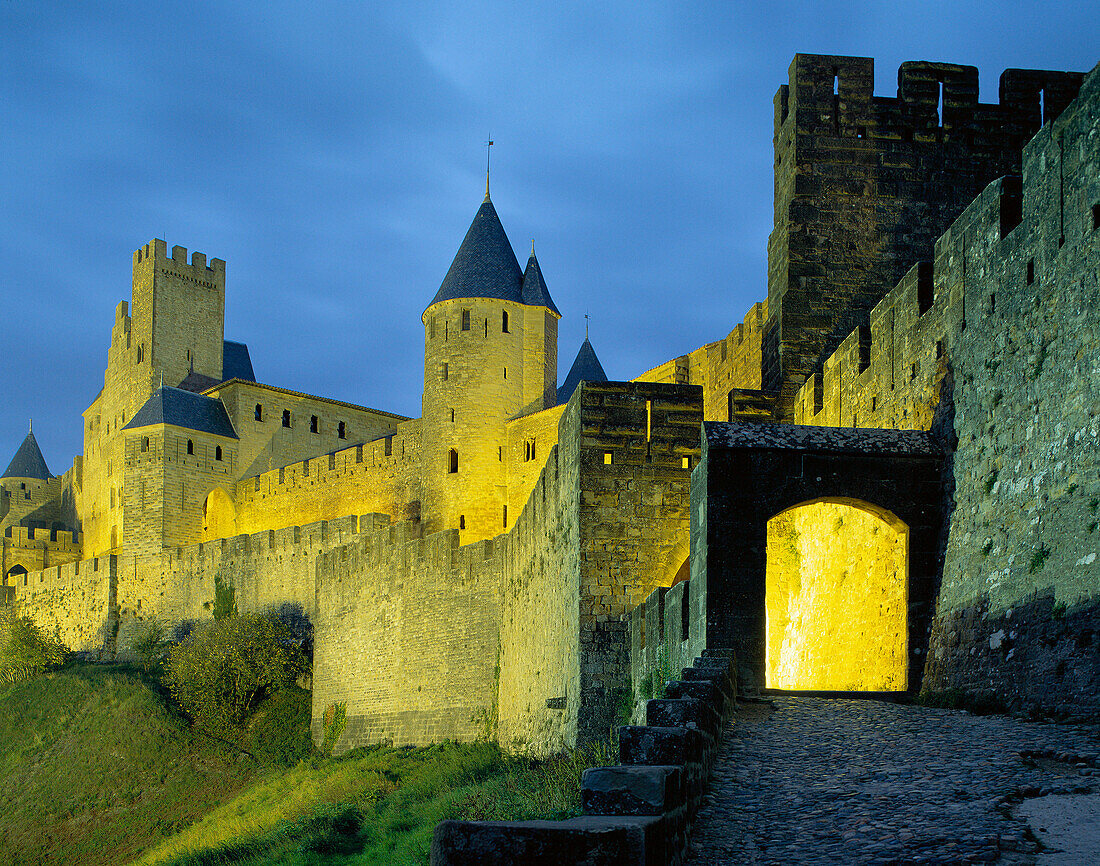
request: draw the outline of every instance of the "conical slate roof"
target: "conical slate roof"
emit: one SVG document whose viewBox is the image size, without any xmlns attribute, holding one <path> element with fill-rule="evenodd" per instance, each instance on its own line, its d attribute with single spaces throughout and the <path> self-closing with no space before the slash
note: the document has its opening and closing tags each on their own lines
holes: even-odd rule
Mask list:
<svg viewBox="0 0 1100 866">
<path fill-rule="evenodd" d="M 567 403 L 581 381 L 596 382 L 604 382 L 608 379 L 588 338 L 586 337 L 562 385 L 557 391 L 557 399 L 559 405 Z"/>
<path fill-rule="evenodd" d="M 123 429 L 133 429 L 153 425 L 167 424 L 238 440 L 223 404 L 220 400 L 177 388 L 162 386 L 153 393 Z"/>
<path fill-rule="evenodd" d="M 560 313 L 556 307 L 548 291 L 533 249 L 524 273 L 521 294 L 522 303 L 533 306 L 545 306 L 560 317 Z"/>
<path fill-rule="evenodd" d="M 489 196 L 486 195 L 432 303 L 459 298 L 492 298 L 520 302 L 523 277 L 516 257 Z"/>
<path fill-rule="evenodd" d="M 6 478 L 29 478 L 47 480 L 52 477 L 32 431 L 28 433 L 1 477 Z"/>
</svg>

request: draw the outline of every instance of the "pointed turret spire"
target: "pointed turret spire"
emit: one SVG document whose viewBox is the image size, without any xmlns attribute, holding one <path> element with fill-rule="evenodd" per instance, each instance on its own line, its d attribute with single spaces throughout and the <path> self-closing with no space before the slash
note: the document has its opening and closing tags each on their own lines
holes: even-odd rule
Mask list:
<svg viewBox="0 0 1100 866">
<path fill-rule="evenodd" d="M 490 135 L 486 145 L 487 149 L 486 178 L 486 186 L 484 202 L 489 202 L 490 200 L 489 177 L 490 171 L 490 156 L 491 148 L 494 143 Z"/>
<path fill-rule="evenodd" d="M 534 243 L 532 240 L 532 251 L 523 278 L 521 293 L 521 302 L 531 306 L 545 306 L 560 317 L 560 313 L 556 307 L 549 293 L 538 262 L 534 252 Z"/>
<path fill-rule="evenodd" d="M 47 480 L 52 477 L 32 430 L 30 430 L 1 477 L 8 478 L 29 478 Z"/>
<path fill-rule="evenodd" d="M 432 303 L 459 298 L 493 298 L 521 303 L 520 294 L 523 276 L 513 250 L 492 203 L 486 195 Z"/>
<path fill-rule="evenodd" d="M 606 382 L 608 378 L 586 334 L 586 337 L 562 385 L 557 391 L 558 405 L 566 403 L 572 395 L 581 381 L 596 382 Z"/>
</svg>

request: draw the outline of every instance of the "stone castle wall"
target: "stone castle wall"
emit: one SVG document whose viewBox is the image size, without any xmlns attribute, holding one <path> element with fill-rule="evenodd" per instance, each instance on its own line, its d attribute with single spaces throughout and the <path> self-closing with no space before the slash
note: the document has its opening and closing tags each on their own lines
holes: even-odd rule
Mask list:
<svg viewBox="0 0 1100 866">
<path fill-rule="evenodd" d="M 1021 149 L 1028 138 L 1075 97 L 1081 74 L 1011 69 L 1001 75 L 999 104 L 978 103 L 978 71 L 973 67 L 920 61 L 903 63 L 898 72 L 898 97 L 875 97 L 873 59 L 799 54 L 791 61 L 789 81 L 775 96 L 775 227 L 769 240 L 768 317 L 765 327 L 763 389 L 778 394 L 778 416 L 790 421 L 793 394 L 896 283 L 913 263 L 930 257 L 934 242 L 987 184 L 1002 175 L 1018 173 Z"/>
<path fill-rule="evenodd" d="M 420 493 L 419 474 L 421 454 L 419 420 L 399 423 L 393 435 L 243 478 L 235 484 L 233 503 L 223 502 L 218 507 L 229 513 L 215 516 L 208 513 L 207 538 L 222 537 L 224 526 L 233 526 L 237 532 L 249 533 L 295 525 L 305 521 L 330 520 L 343 515 L 378 512 L 392 515 L 395 520 L 420 519 Z"/>
<path fill-rule="evenodd" d="M 936 243 L 934 264 L 920 263 L 871 311 L 869 328 L 856 328 L 795 396 L 795 419 L 808 424 L 941 430 L 955 444 L 949 490 L 953 503 L 925 686 L 994 693 L 1008 704 L 1065 705 L 1096 712 L 1100 668 L 1093 659 L 1100 586 L 1098 518 L 1100 463 L 1100 376 L 1097 311 L 1100 305 L 1100 159 L 1097 148 L 1099 74 L 1089 75 L 1076 102 L 1034 138 L 1024 151 L 1022 179 L 1009 177 L 989 185 Z"/>
<path fill-rule="evenodd" d="M 743 319 L 721 340 L 706 344 L 685 355 L 670 360 L 637 377 L 632 381 L 702 386 L 703 390 L 703 414 L 705 420 L 730 420 L 730 393 L 737 390 L 759 391 L 761 387 L 762 339 L 768 308 L 765 301 L 754 304 Z"/>
</svg>

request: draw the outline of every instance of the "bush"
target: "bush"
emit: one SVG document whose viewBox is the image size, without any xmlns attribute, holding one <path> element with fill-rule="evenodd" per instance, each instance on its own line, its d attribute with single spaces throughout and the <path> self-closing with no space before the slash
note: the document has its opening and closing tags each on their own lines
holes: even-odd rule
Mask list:
<svg viewBox="0 0 1100 866">
<path fill-rule="evenodd" d="M 62 664 L 69 650 L 57 639 L 47 637 L 31 618 L 7 613 L 0 623 L 0 682 L 13 683 L 42 674 L 47 668 Z"/>
<path fill-rule="evenodd" d="M 246 614 L 215 621 L 195 630 L 187 640 L 170 651 L 166 664 L 165 684 L 183 709 L 197 722 L 213 731 L 229 733 L 237 729 L 264 698 L 290 686 L 307 669 L 304 657 L 285 624 L 270 616 Z"/>
<path fill-rule="evenodd" d="M 144 667 L 148 671 L 154 663 L 160 661 L 168 644 L 165 635 L 163 626 L 154 620 L 146 624 L 132 644 L 133 651 Z"/>
</svg>

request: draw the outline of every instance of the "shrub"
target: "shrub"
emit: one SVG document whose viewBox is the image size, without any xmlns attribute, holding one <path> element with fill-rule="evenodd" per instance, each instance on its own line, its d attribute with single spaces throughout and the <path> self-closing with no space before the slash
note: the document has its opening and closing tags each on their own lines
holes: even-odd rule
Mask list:
<svg viewBox="0 0 1100 866">
<path fill-rule="evenodd" d="M 263 698 L 289 686 L 306 670 L 305 661 L 288 628 L 277 619 L 266 615 L 246 614 L 215 621 L 195 630 L 187 640 L 170 651 L 166 665 L 165 684 L 183 709 L 196 721 L 214 731 L 231 732 L 243 722 Z"/>
<path fill-rule="evenodd" d="M 163 626 L 154 620 L 147 623 L 138 636 L 133 642 L 132 647 L 134 653 L 142 663 L 147 671 L 152 667 L 153 663 L 161 660 L 167 645 Z"/>
<path fill-rule="evenodd" d="M 31 678 L 43 673 L 47 668 L 61 664 L 67 655 L 67 649 L 58 639 L 48 637 L 28 616 L 17 616 L 7 613 L 0 623 L 0 682 L 12 683 Z"/>
</svg>

